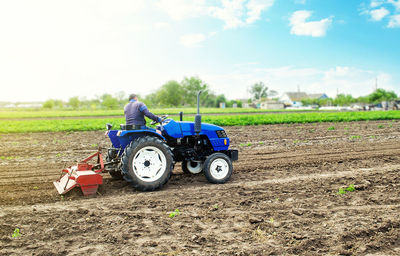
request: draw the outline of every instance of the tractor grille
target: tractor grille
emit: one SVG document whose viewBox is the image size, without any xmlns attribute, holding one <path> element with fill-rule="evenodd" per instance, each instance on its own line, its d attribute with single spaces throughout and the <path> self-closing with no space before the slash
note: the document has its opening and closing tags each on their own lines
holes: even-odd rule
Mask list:
<svg viewBox="0 0 400 256">
<path fill-rule="evenodd" d="M 216 131 L 218 137 L 221 138 L 226 138 L 227 136 L 225 131 L 223 130 L 220 130 Z"/>
</svg>

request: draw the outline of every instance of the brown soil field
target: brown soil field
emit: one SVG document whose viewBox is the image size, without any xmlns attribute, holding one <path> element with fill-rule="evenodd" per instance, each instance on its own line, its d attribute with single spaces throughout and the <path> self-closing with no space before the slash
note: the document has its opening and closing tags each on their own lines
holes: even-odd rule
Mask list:
<svg viewBox="0 0 400 256">
<path fill-rule="evenodd" d="M 235 127 L 225 127 L 234 147 L 239 149 L 239 161 L 234 162 L 234 172 L 230 181 L 222 185 L 209 184 L 203 175 L 183 175 L 179 163 L 175 167 L 174 173 L 167 185 L 158 191 L 147 193 L 134 191 L 122 181 L 112 180 L 108 174 L 103 174 L 104 182 L 96 196 L 83 197 L 80 190 L 76 189 L 63 197 L 57 194 L 52 182 L 58 178 L 62 168 L 95 152 L 98 146 L 106 147 L 110 144 L 103 132 L 0 134 L 0 255 L 245 255 L 400 255 L 400 121 L 372 121 L 367 122 L 302 124 Z M 357 190 L 340 195 L 336 192 L 353 184 Z M 179 208 L 180 214 L 170 219 L 169 213 Z M 20 228 L 20 237 L 12 238 L 15 228 Z"/>
</svg>

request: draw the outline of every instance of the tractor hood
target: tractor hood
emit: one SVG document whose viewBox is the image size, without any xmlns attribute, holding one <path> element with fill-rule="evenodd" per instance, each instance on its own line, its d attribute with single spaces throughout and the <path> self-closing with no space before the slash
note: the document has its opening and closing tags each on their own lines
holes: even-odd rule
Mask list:
<svg viewBox="0 0 400 256">
<path fill-rule="evenodd" d="M 206 135 L 209 137 L 218 137 L 216 133 L 216 131 L 224 130 L 223 128 L 212 124 L 202 123 L 201 126 L 201 130 L 200 135 Z M 178 122 L 180 125 L 183 137 L 195 134 L 194 127 L 194 122 Z"/>
<path fill-rule="evenodd" d="M 182 138 L 186 136 L 193 136 L 195 133 L 194 126 L 194 122 L 180 121 L 175 121 L 171 119 L 169 119 L 162 123 L 165 131 L 170 136 L 176 138 Z M 214 125 L 205 123 L 201 123 L 201 130 L 200 135 L 206 135 L 209 137 L 218 137 L 217 133 L 215 132 L 219 131 L 223 131 L 225 130 L 221 127 Z"/>
<path fill-rule="evenodd" d="M 201 130 L 200 135 L 205 135 L 209 139 L 213 146 L 215 150 L 226 150 L 229 146 L 229 139 L 226 134 L 223 128 L 216 125 L 209 124 L 205 123 L 201 123 Z M 195 135 L 194 122 L 182 121 L 178 122 L 171 119 L 167 119 L 163 124 L 164 131 L 171 137 L 176 138 L 182 138 L 187 136 L 191 136 Z"/>
</svg>

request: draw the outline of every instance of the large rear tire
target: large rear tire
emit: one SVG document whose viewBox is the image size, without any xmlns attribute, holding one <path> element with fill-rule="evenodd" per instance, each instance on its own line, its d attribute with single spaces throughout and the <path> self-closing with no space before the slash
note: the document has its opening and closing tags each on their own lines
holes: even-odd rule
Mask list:
<svg viewBox="0 0 400 256">
<path fill-rule="evenodd" d="M 148 136 L 144 136 L 132 141 L 125 149 L 121 159 L 121 170 L 123 178 L 134 188 L 141 191 L 153 191 L 162 187 L 168 181 L 171 176 L 172 170 L 174 165 L 172 151 L 163 141 L 156 137 Z"/>
<path fill-rule="evenodd" d="M 207 179 L 210 183 L 218 184 L 222 184 L 228 181 L 230 178 L 232 174 L 233 170 L 232 162 L 230 158 L 226 155 L 222 153 L 214 153 L 207 157 L 206 161 L 205 161 L 203 170 L 205 175 Z"/>
</svg>

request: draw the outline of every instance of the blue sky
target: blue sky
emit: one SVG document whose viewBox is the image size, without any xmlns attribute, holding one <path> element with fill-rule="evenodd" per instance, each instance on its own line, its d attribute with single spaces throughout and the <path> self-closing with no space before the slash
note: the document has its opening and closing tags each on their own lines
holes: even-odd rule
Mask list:
<svg viewBox="0 0 400 256">
<path fill-rule="evenodd" d="M 247 89 L 255 82 L 262 81 L 270 88 L 280 92 L 301 90 L 311 93 L 324 92 L 333 97 L 338 93 L 350 93 L 355 96 L 366 95 L 374 90 L 376 78 L 379 87 L 400 93 L 400 48 L 400 0 L 369 0 L 365 1 L 333 0 L 205 0 L 135 0 L 103 1 L 99 0 L 71 1 L 44 0 L 30 1 L 26 0 L 0 1 L 0 30 L 2 37 L 0 44 L 0 85 L 3 92 L 0 96 L 0 101 L 38 101 L 50 98 L 67 99 L 73 96 L 92 98 L 103 93 L 134 92 L 144 95 L 153 92 L 168 80 L 181 80 L 185 76 L 197 75 L 207 83 L 214 92 L 223 93 L 230 98 L 244 98 L 249 96 Z"/>
</svg>

